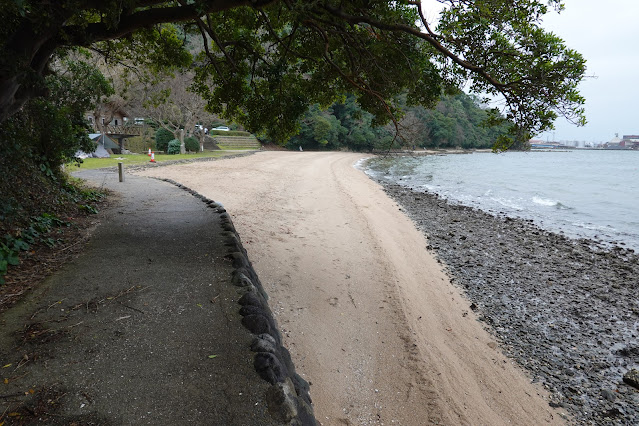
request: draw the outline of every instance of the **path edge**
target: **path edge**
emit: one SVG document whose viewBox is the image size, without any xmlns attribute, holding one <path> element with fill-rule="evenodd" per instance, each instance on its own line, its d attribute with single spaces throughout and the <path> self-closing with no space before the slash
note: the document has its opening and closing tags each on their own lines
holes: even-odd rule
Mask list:
<svg viewBox="0 0 639 426">
<path fill-rule="evenodd" d="M 268 303 L 268 295 L 264 289 L 233 224 L 230 216 L 223 205 L 202 195 L 190 188 L 171 179 L 161 178 L 152 178 L 172 184 L 199 199 L 219 215 L 225 245 L 228 249 L 225 258 L 232 262 L 233 269 L 231 283 L 238 288 L 242 294 L 238 301 L 241 323 L 254 336 L 249 350 L 255 353 L 254 360 L 254 367 L 258 375 L 270 384 L 265 396 L 269 412 L 273 419 L 291 425 L 314 426 L 318 424 L 314 415 L 309 383 L 296 373 L 295 367 L 289 352 L 283 344 L 279 328 Z"/>
</svg>

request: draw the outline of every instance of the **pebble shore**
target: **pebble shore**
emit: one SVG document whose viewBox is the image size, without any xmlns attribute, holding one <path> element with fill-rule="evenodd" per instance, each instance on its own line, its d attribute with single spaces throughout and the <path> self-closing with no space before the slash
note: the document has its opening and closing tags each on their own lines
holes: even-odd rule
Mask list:
<svg viewBox="0 0 639 426">
<path fill-rule="evenodd" d="M 434 194 L 423 192 L 385 181 L 379 181 L 386 191 L 415 222 L 428 237 L 429 247 L 445 265 L 453 283 L 464 290 L 469 300 L 469 310 L 475 311 L 491 333 L 501 342 L 503 352 L 527 370 L 533 382 L 540 382 L 551 394 L 550 405 L 565 410 L 576 424 L 639 424 L 639 391 L 631 379 L 639 368 L 639 257 L 631 250 L 591 240 L 573 239 L 541 229 L 530 221 L 508 217 L 502 214 L 492 215 L 477 209 L 450 203 Z"/>
</svg>

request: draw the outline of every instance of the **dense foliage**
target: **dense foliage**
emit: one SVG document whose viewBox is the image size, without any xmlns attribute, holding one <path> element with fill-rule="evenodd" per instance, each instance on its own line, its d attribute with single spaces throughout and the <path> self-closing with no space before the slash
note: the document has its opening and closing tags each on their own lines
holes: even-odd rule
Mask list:
<svg viewBox="0 0 639 426">
<path fill-rule="evenodd" d="M 164 128 L 158 128 L 155 135 L 156 147 L 157 150 L 163 152 L 168 152 L 168 145 L 170 141 L 174 139 L 173 133 L 168 130 Z"/>
<path fill-rule="evenodd" d="M 348 96 L 344 102 L 337 102 L 324 111 L 317 104 L 311 107 L 301 121 L 300 132 L 288 141 L 287 147 L 293 149 L 300 147 L 304 149 L 334 149 L 347 148 L 357 151 L 371 151 L 375 149 L 384 149 L 390 147 L 393 138 L 389 132 L 381 126 L 371 126 L 374 118 L 370 113 L 365 111 L 358 105 L 354 96 Z"/>
<path fill-rule="evenodd" d="M 287 144 L 289 149 L 337 149 L 346 148 L 357 151 L 383 150 L 395 147 L 414 148 L 491 148 L 499 137 L 508 133 L 508 124 L 488 126 L 489 112 L 479 106 L 477 100 L 465 94 L 461 93 L 456 95 L 444 96 L 433 109 L 427 109 L 421 106 L 407 107 L 405 116 L 398 122 L 399 136 L 395 138 L 396 129 L 394 125 L 372 127 L 373 116 L 360 108 L 354 96 L 349 96 L 342 102 L 338 102 L 323 110 L 317 105 L 312 106 L 303 117 L 299 134 L 291 138 Z"/>
<path fill-rule="evenodd" d="M 96 146 L 88 139 L 88 128 L 84 118 L 85 111 L 90 110 L 100 97 L 110 94 L 111 88 L 102 74 L 92 66 L 80 59 L 69 55 L 57 60 L 55 66 L 56 72 L 48 75 L 43 81 L 48 95 L 30 99 L 23 107 L 20 114 L 15 114 L 0 124 L 0 213 L 1 223 L 0 230 L 10 231 L 16 226 L 21 226 L 32 216 L 58 209 L 58 204 L 68 201 L 68 190 L 61 166 L 73 158 L 78 150 L 92 152 Z"/>
<path fill-rule="evenodd" d="M 166 153 L 171 155 L 180 154 L 181 150 L 180 151 L 181 143 L 178 139 L 173 139 L 168 143 L 168 147 Z"/>
<path fill-rule="evenodd" d="M 490 117 L 489 111 L 480 107 L 474 98 L 464 94 L 443 97 L 434 109 L 426 109 L 420 106 L 409 108 L 407 115 L 408 119 L 406 125 L 408 133 L 407 144 L 414 147 L 431 148 L 454 148 L 459 147 L 467 149 L 480 149 L 492 148 L 499 139 L 508 134 L 509 128 L 508 123 L 504 122 L 500 124 L 488 125 Z"/>
<path fill-rule="evenodd" d="M 29 157 L 50 169 L 54 175 L 63 163 L 72 159 L 78 150 L 92 152 L 94 147 L 88 137 L 88 127 L 84 116 L 102 97 L 112 93 L 112 89 L 100 71 L 83 60 L 66 57 L 56 62 L 55 71 L 44 79 L 47 96 L 34 98 L 24 105 L 20 113 L 12 116 L 0 124 L 0 140 L 7 151 L 2 153 Z"/>
<path fill-rule="evenodd" d="M 200 143 L 198 139 L 194 137 L 190 136 L 191 137 L 186 137 L 184 140 L 186 151 L 191 152 L 199 152 L 200 150 Z"/>
<path fill-rule="evenodd" d="M 561 39 L 541 29 L 540 22 L 549 7 L 561 8 L 561 0 L 440 0 L 446 7 L 435 30 L 424 17 L 420 2 L 368 0 L 277 1 L 273 0 L 224 2 L 209 0 L 184 1 L 132 0 L 97 2 L 90 0 L 66 0 L 43 2 L 36 0 L 8 0 L 0 8 L 3 26 L 0 30 L 0 123 L 18 111 L 27 100 L 45 94 L 43 82 L 56 53 L 71 46 L 89 46 L 114 62 L 132 60 L 153 69 L 165 64 L 186 65 L 191 57 L 180 35 L 200 34 L 201 40 L 193 89 L 206 98 L 209 111 L 241 124 L 251 132 L 265 132 L 274 140 L 284 141 L 298 129 L 297 120 L 310 105 L 330 106 L 343 93 L 354 92 L 363 109 L 373 114 L 373 126 L 388 121 L 397 106 L 396 95 L 407 92 L 407 104 L 433 106 L 443 91 L 467 83 L 473 90 L 501 96 L 505 102 L 504 116 L 513 123 L 511 136 L 525 141 L 528 133 L 547 130 L 558 113 L 583 124 L 583 100 L 576 90 L 586 69 L 581 55 L 565 47 Z M 180 23 L 180 30 L 167 26 L 167 22 Z M 503 148 L 511 143 L 502 140 Z"/>
</svg>

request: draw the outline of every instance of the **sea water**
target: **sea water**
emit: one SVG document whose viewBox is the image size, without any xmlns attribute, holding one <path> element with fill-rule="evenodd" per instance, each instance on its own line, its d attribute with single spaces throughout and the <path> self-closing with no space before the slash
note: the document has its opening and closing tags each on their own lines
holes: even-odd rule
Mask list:
<svg viewBox="0 0 639 426">
<path fill-rule="evenodd" d="M 475 207 L 492 213 L 531 219 L 540 227 L 576 238 L 588 238 L 639 250 L 639 151 L 587 150 L 565 151 L 535 152 L 479 153 L 376 158 L 367 163 L 367 173 L 374 177 L 400 184 L 418 191 L 433 192 L 453 202 Z"/>
</svg>

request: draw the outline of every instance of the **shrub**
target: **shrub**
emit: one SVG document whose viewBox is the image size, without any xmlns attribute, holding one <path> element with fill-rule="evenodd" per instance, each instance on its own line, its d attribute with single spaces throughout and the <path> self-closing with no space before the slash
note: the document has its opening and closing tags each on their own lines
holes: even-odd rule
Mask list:
<svg viewBox="0 0 639 426">
<path fill-rule="evenodd" d="M 156 131 L 155 140 L 156 138 L 156 150 L 161 151 L 168 152 L 168 145 L 170 141 L 174 139 L 174 135 L 169 131 L 163 128 L 161 128 Z"/>
<path fill-rule="evenodd" d="M 180 154 L 180 148 L 181 144 L 179 140 L 175 139 L 173 139 L 168 143 L 167 154 L 171 154 L 172 155 L 176 154 Z"/>
<path fill-rule="evenodd" d="M 185 148 L 187 151 L 194 152 L 194 153 L 199 152 L 200 148 L 199 140 L 197 138 L 193 137 L 188 137 L 184 140 L 185 144 Z"/>
</svg>

